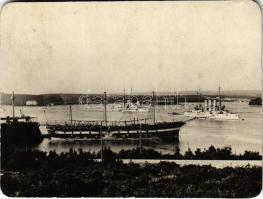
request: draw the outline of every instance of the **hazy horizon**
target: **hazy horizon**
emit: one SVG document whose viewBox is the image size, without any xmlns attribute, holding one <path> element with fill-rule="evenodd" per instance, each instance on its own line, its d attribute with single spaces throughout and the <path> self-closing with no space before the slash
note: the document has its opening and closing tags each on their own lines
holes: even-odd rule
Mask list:
<svg viewBox="0 0 263 199">
<path fill-rule="evenodd" d="M 235 94 L 238 92 L 242 93 L 243 94 L 261 94 L 262 92 L 262 90 L 221 90 L 221 93 L 224 94 L 224 93 L 231 94 Z M 38 93 L 34 94 L 30 93 L 18 93 L 14 92 L 15 95 L 40 95 L 59 94 L 66 94 L 64 95 L 70 94 L 74 94 L 72 95 L 79 94 L 102 94 L 105 92 L 97 93 L 73 93 L 75 92 L 69 93 L 64 92 Z M 204 94 L 211 93 L 218 93 L 218 90 L 202 90 L 198 91 L 190 90 L 178 90 L 179 95 L 181 93 L 183 93 L 196 94 L 200 92 Z M 132 94 L 136 95 L 137 94 L 143 94 L 148 93 L 146 94 L 151 94 L 153 91 L 132 91 Z M 156 93 L 163 93 L 167 94 L 171 93 L 175 93 L 178 91 L 174 90 L 176 91 L 154 91 Z M 117 92 L 109 92 L 105 91 L 109 94 L 123 94 L 123 91 Z M 0 94 L 12 94 L 12 92 L 2 92 L 1 90 Z M 127 95 L 131 94 L 130 90 L 126 90 L 125 93 Z"/>
<path fill-rule="evenodd" d="M 38 94 L 45 93 L 101 93 L 105 91 L 112 93 L 121 93 L 124 87 L 128 94 L 130 89 L 140 92 L 186 90 L 192 91 L 205 90 L 217 90 L 220 84 L 223 91 L 232 90 L 261 90 L 261 16 L 259 6 L 254 1 L 204 1 L 192 2 L 184 1 L 166 2 L 87 2 L 47 3 L 43 2 L 25 3 L 9 3 L 4 6 L 1 15 L 1 65 L 0 92 L 9 92 Z"/>
</svg>

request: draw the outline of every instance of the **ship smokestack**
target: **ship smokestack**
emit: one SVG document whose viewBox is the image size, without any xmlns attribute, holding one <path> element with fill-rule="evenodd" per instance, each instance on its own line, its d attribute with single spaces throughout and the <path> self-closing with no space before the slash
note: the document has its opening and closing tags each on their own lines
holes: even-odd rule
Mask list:
<svg viewBox="0 0 263 199">
<path fill-rule="evenodd" d="M 207 106 L 208 104 L 207 99 L 205 99 L 204 104 L 204 110 L 207 111 Z"/>
<path fill-rule="evenodd" d="M 213 102 L 212 110 L 215 111 L 216 109 L 216 99 L 214 99 Z"/>
<path fill-rule="evenodd" d="M 208 110 L 211 111 L 212 103 L 210 98 L 208 101 Z"/>
</svg>

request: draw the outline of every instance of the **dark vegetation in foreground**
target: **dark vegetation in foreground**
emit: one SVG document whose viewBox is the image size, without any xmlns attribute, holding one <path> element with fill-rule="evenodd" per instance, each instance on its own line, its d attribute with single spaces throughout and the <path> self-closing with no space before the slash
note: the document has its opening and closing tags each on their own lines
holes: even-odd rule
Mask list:
<svg viewBox="0 0 263 199">
<path fill-rule="evenodd" d="M 194 153 L 190 148 L 183 154 L 180 153 L 180 148 L 176 146 L 174 154 L 162 154 L 162 153 L 152 149 L 144 149 L 140 150 L 139 148 L 128 150 L 122 150 L 117 154 L 113 154 L 116 158 L 121 159 L 176 159 L 181 160 L 179 159 L 192 160 L 262 160 L 262 156 L 257 152 L 250 151 L 246 151 L 242 154 L 233 154 L 231 146 L 227 146 L 222 148 L 216 148 L 212 145 L 207 149 L 202 150 L 199 148 L 197 148 Z"/>
<path fill-rule="evenodd" d="M 182 155 L 178 146 L 175 147 L 175 151 L 173 154 L 167 153 L 169 154 L 163 154 L 160 152 L 153 149 L 140 148 L 138 147 L 133 149 L 127 150 L 122 150 L 117 153 L 113 152 L 110 148 L 104 148 L 103 153 L 103 158 L 114 159 L 139 159 L 176 160 L 262 160 L 262 155 L 259 154 L 259 152 L 250 151 L 246 151 L 242 154 L 236 154 L 232 152 L 231 146 L 227 146 L 222 148 L 216 148 L 212 145 L 207 149 L 202 149 L 198 148 L 193 152 L 190 148 Z M 16 156 L 23 156 L 24 150 L 19 150 L 12 148 L 5 149 L 4 150 L 2 146 L 2 166 L 9 162 L 12 158 L 16 158 Z M 85 155 L 91 159 L 101 159 L 101 151 L 97 152 L 98 153 L 85 152 L 79 149 L 78 154 Z M 77 153 L 77 152 L 70 148 L 70 152 Z M 64 153 L 60 154 L 63 155 Z"/>
<path fill-rule="evenodd" d="M 40 197 L 136 197 L 253 197 L 260 193 L 262 185 L 262 174 L 261 167 L 242 167 L 218 169 L 210 166 L 200 166 L 192 165 L 180 166 L 175 163 L 161 162 L 158 164 L 150 164 L 146 163 L 142 165 L 133 163 L 125 164 L 118 158 L 125 155 L 124 151 L 117 154 L 107 149 L 103 151 L 103 161 L 98 163 L 95 159 L 100 157 L 100 153 L 96 154 L 87 152 L 70 150 L 70 152 L 58 154 L 54 151 L 48 153 L 39 151 L 11 149 L 7 150 L 2 148 L 2 173 L 1 186 L 3 193 L 9 196 Z M 147 155 L 152 155 L 153 150 L 144 150 L 142 154 Z M 137 149 L 129 152 L 135 154 Z"/>
</svg>

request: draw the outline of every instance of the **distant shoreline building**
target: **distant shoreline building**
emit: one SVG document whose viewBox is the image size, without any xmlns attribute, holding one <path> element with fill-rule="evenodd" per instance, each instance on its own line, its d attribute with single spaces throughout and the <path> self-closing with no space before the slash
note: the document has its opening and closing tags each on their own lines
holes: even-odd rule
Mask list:
<svg viewBox="0 0 263 199">
<path fill-rule="evenodd" d="M 26 106 L 37 106 L 38 104 L 39 103 L 35 100 L 29 100 L 27 101 L 26 102 Z"/>
</svg>

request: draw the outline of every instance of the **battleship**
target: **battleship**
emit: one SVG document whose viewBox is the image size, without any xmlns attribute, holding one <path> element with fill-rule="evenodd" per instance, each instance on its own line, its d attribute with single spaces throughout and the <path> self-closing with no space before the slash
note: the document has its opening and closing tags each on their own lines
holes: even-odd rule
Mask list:
<svg viewBox="0 0 263 199">
<path fill-rule="evenodd" d="M 219 97 L 218 97 L 214 99 L 213 98 L 205 99 L 204 104 L 204 108 L 201 104 L 201 103 L 194 108 L 194 110 L 184 112 L 184 115 L 188 117 L 200 119 L 205 119 L 224 120 L 237 120 L 239 119 L 239 115 L 235 113 L 229 112 L 231 111 L 226 110 L 224 105 L 222 105 L 220 93 L 220 86 L 219 89 Z"/>
</svg>

